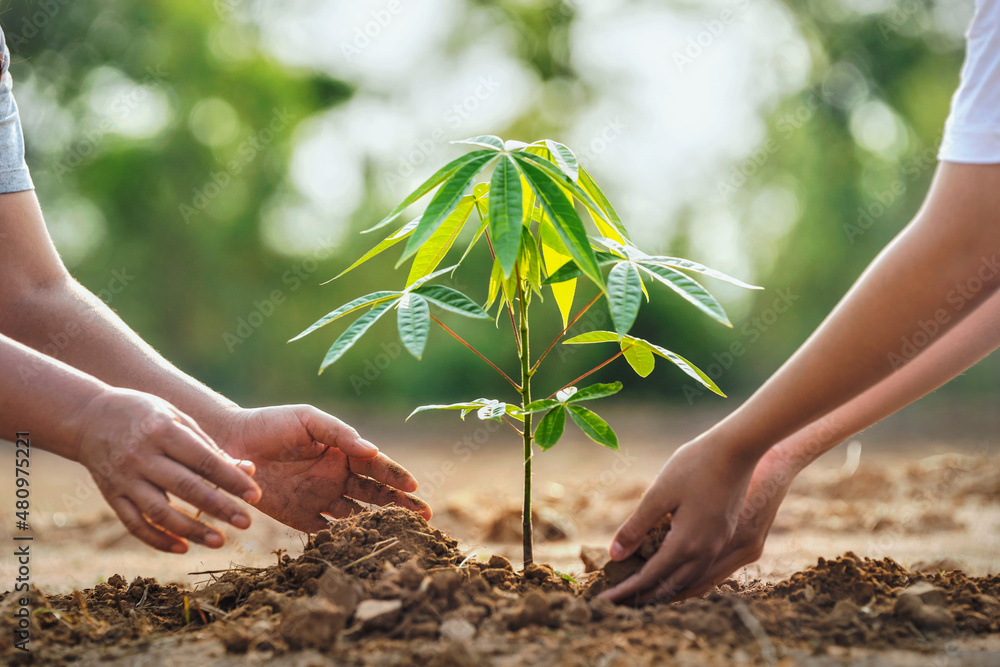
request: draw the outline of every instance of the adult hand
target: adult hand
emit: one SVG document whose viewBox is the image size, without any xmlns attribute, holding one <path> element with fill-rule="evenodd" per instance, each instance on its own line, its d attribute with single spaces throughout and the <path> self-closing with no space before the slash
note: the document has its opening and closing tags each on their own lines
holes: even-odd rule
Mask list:
<svg viewBox="0 0 1000 667">
<path fill-rule="evenodd" d="M 289 526 L 306 532 L 315 532 L 328 526 L 323 514 L 341 518 L 364 509 L 357 501 L 377 505 L 393 504 L 417 512 L 429 519 L 432 513 L 428 505 L 408 492 L 417 490 L 417 482 L 409 472 L 383 454 L 372 444 L 362 439 L 354 429 L 338 419 L 309 405 L 283 406 L 237 410 L 223 429 L 218 441 L 231 455 L 255 462 L 257 469 L 255 478 L 264 492 L 256 508 Z"/>
<path fill-rule="evenodd" d="M 767 537 L 778 510 L 798 470 L 795 466 L 790 463 L 780 445 L 775 445 L 763 456 L 755 468 L 744 500 L 735 531 L 710 568 L 696 581 L 673 599 L 680 600 L 700 596 L 716 586 L 741 567 L 760 559 Z"/>
<path fill-rule="evenodd" d="M 669 459 L 630 517 L 618 531 L 611 546 L 610 555 L 614 560 L 623 560 L 636 551 L 649 531 L 668 513 L 672 515 L 671 527 L 659 549 L 636 574 L 601 595 L 612 600 L 640 604 L 651 600 L 668 601 L 702 580 L 729 543 L 735 530 L 752 471 L 725 454 L 710 447 L 711 442 L 684 445 Z"/>
<path fill-rule="evenodd" d="M 221 533 L 197 520 L 187 512 L 171 504 L 168 493 L 238 528 L 246 528 L 251 524 L 247 512 L 227 492 L 250 502 L 256 501 L 262 493 L 251 477 L 255 468 L 249 461 L 236 461 L 220 449 L 192 419 L 161 398 L 133 390 L 109 388 L 88 402 L 81 415 L 75 451 L 71 457 L 83 464 L 93 476 L 101 493 L 129 531 L 141 540 L 160 550 L 183 554 L 188 549 L 186 539 L 211 548 L 223 546 L 225 539 Z"/>
</svg>

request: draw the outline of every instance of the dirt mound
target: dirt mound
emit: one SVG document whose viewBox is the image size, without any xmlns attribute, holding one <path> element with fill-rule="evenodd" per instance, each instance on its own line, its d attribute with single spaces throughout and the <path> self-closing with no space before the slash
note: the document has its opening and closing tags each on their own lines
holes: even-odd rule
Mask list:
<svg viewBox="0 0 1000 667">
<path fill-rule="evenodd" d="M 13 595 L 0 602 L 0 655 L 8 663 L 63 664 L 76 661 L 131 665 L 138 656 L 175 664 L 241 665 L 247 659 L 267 660 L 270 664 L 400 664 L 475 665 L 515 659 L 518 664 L 657 664 L 694 652 L 703 661 L 775 661 L 835 652 L 837 646 L 881 646 L 920 651 L 935 650 L 959 634 L 1000 634 L 1000 577 L 972 578 L 959 571 L 909 572 L 893 561 L 861 559 L 850 553 L 818 564 L 773 586 L 753 582 L 748 587 L 732 580 L 702 599 L 634 609 L 594 598 L 595 586 L 608 585 L 614 564 L 577 582 L 537 563 L 519 571 L 506 559 L 497 555 L 484 562 L 464 558 L 454 541 L 416 515 L 400 509 L 384 508 L 339 521 L 312 537 L 296 559 L 280 552 L 271 567 L 208 573 L 210 580 L 197 589 L 140 578 L 129 583 L 117 575 L 92 589 L 51 597 L 33 591 L 32 653 L 19 652 L 10 645 Z M 640 563 L 653 552 L 669 527 L 665 524 L 635 558 Z"/>
</svg>

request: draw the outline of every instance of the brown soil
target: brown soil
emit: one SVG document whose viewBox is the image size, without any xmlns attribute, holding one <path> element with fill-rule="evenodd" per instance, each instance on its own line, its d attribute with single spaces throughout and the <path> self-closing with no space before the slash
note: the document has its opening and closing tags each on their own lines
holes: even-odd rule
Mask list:
<svg viewBox="0 0 1000 667">
<path fill-rule="evenodd" d="M 908 571 L 890 558 L 875 560 L 848 553 L 833 560 L 820 559 L 816 565 L 775 584 L 730 580 L 702 599 L 635 609 L 615 606 L 593 596 L 621 566 L 617 564 L 575 580 L 539 563 L 517 572 L 508 559 L 495 555 L 483 563 L 461 553 L 457 542 L 408 511 L 388 507 L 336 522 L 310 539 L 296 559 L 279 552 L 272 566 L 207 573 L 206 583 L 194 588 L 138 577 L 130 583 L 117 575 L 91 589 L 51 597 L 33 590 L 32 653 L 25 654 L 11 647 L 13 595 L 0 601 L 0 655 L 8 664 L 133 664 L 140 655 L 156 664 L 244 664 L 250 659 L 277 664 L 399 665 L 408 664 L 451 665 L 510 664 L 627 665 L 661 664 L 670 659 L 710 662 L 808 662 L 842 658 L 854 647 L 938 654 L 958 638 L 997 638 L 1000 632 L 1000 576 L 971 577 L 945 563 L 927 563 L 918 571 Z M 650 555 L 656 541 L 635 559 Z M 661 541 L 669 526 L 663 525 L 656 538 Z"/>
</svg>

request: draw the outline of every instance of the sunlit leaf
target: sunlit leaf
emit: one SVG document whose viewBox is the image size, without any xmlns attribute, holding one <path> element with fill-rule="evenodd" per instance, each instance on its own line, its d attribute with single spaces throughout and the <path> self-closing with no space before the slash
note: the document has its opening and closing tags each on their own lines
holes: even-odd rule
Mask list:
<svg viewBox="0 0 1000 667">
<path fill-rule="evenodd" d="M 587 171 L 581 166 L 579 172 L 579 184 L 595 201 L 611 223 L 607 225 L 599 216 L 594 220 L 603 235 L 623 243 L 632 243 L 629 235 L 619 216 L 603 192 Z"/>
<path fill-rule="evenodd" d="M 577 158 L 573 151 L 563 144 L 552 140 L 547 139 L 543 142 L 549 150 L 551 159 L 573 182 L 577 182 L 579 177 L 579 166 Z"/>
<path fill-rule="evenodd" d="M 334 279 L 339 278 L 360 265 L 406 238 L 413 232 L 421 218 L 417 217 L 384 239 L 338 275 Z"/>
<path fill-rule="evenodd" d="M 669 267 L 691 271 L 719 279 L 737 286 L 748 289 L 759 290 L 764 288 L 759 286 L 751 285 L 722 272 L 708 267 L 693 261 L 681 258 L 662 256 L 649 257 L 649 261 L 658 264 Z"/>
<path fill-rule="evenodd" d="M 539 224 L 539 235 L 541 243 L 541 248 L 547 276 L 571 262 L 571 258 L 553 226 L 547 220 Z M 575 278 L 569 280 L 552 283 L 550 287 L 561 315 L 564 328 L 568 324 L 576 289 L 577 282 Z"/>
<path fill-rule="evenodd" d="M 631 342 L 647 349 L 653 353 L 666 359 L 672 362 L 686 374 L 696 380 L 704 386 L 720 396 L 726 396 L 711 378 L 687 359 L 673 352 L 647 341 L 631 336 L 625 336 L 624 340 Z"/>
<path fill-rule="evenodd" d="M 453 271 L 457 268 L 457 265 L 451 265 L 451 266 L 441 269 L 435 271 L 418 279 L 408 286 L 405 291 L 416 291 L 419 287 L 440 276 Z"/>
<path fill-rule="evenodd" d="M 583 401 L 599 399 L 616 394 L 622 389 L 622 382 L 613 382 L 611 383 L 597 383 L 579 390 L 564 401 L 568 403 L 574 403 Z"/>
<path fill-rule="evenodd" d="M 494 150 L 503 150 L 504 144 L 500 138 L 494 135 L 481 135 L 461 140 L 449 142 L 455 144 L 466 144 L 482 146 Z"/>
<path fill-rule="evenodd" d="M 490 319 L 489 314 L 467 296 L 460 292 L 449 287 L 441 285 L 423 285 L 412 292 L 415 294 L 419 294 L 430 302 L 449 311 L 468 317 L 479 319 Z"/>
<path fill-rule="evenodd" d="M 655 357 L 651 350 L 646 348 L 632 343 L 626 340 L 621 340 L 621 348 L 625 359 L 637 374 L 641 377 L 646 377 L 654 370 L 655 364 Z"/>
<path fill-rule="evenodd" d="M 496 159 L 497 153 L 493 151 L 477 151 L 472 154 L 480 153 L 479 157 L 469 161 L 458 168 L 446 183 L 442 185 L 426 208 L 417 227 L 410 238 L 397 266 L 420 248 L 460 203 L 476 176 L 492 161 Z"/>
<path fill-rule="evenodd" d="M 457 158 L 443 167 L 409 195 L 391 212 L 377 224 L 362 233 L 368 233 L 376 230 L 392 222 L 398 215 L 415 202 L 446 180 L 454 176 L 458 171 L 469 163 L 485 158 L 490 159 L 497 154 L 492 150 L 480 150 L 468 153 Z"/>
<path fill-rule="evenodd" d="M 608 277 L 608 288 L 607 297 L 610 311 L 615 328 L 620 334 L 626 334 L 631 328 L 637 316 L 643 294 L 641 277 L 632 262 L 623 261 L 615 265 L 611 270 Z"/>
<path fill-rule="evenodd" d="M 421 358 L 428 336 L 430 325 L 430 318 L 428 301 L 416 293 L 405 294 L 397 306 L 397 327 L 401 340 L 408 351 L 417 359 Z"/>
<path fill-rule="evenodd" d="M 462 412 L 461 417 L 464 418 L 470 411 L 493 405 L 506 405 L 494 399 L 479 398 L 474 401 L 465 402 L 450 404 L 436 404 L 420 406 L 413 410 L 407 418 L 407 421 L 416 414 L 427 411 L 448 410 L 457 410 Z"/>
<path fill-rule="evenodd" d="M 539 422 L 534 434 L 534 442 L 544 451 L 548 450 L 556 444 L 563 434 L 565 423 L 565 408 L 560 405 L 549 411 Z"/>
<path fill-rule="evenodd" d="M 370 305 L 375 305 L 401 295 L 400 291 L 378 291 L 355 299 L 341 306 L 327 314 L 296 336 L 287 342 L 292 342 L 301 338 L 339 318 L 352 312 Z"/>
<path fill-rule="evenodd" d="M 319 369 L 320 374 L 326 368 L 344 355 L 364 334 L 396 301 L 383 301 L 357 319 L 341 334 L 328 351 Z"/>
<path fill-rule="evenodd" d="M 587 436 L 599 444 L 614 450 L 619 450 L 618 439 L 613 429 L 600 417 L 588 409 L 578 405 L 570 405 L 566 406 L 571 418 Z"/>
<path fill-rule="evenodd" d="M 579 391 L 577 387 L 573 386 L 569 386 L 562 389 L 557 392 L 555 398 L 561 402 L 566 402 L 572 397 Z"/>
<path fill-rule="evenodd" d="M 721 304 L 699 283 L 688 276 L 672 268 L 648 262 L 642 262 L 637 264 L 647 273 L 676 292 L 686 300 L 716 320 L 729 327 L 732 325 Z"/>
<path fill-rule="evenodd" d="M 505 403 L 494 400 L 481 408 L 477 412 L 477 416 L 480 420 L 499 419 L 503 417 L 506 412 L 507 405 Z"/>
<path fill-rule="evenodd" d="M 583 223 L 572 204 L 563 194 L 559 187 L 540 169 L 528 161 L 521 161 L 517 164 L 525 175 L 545 213 L 552 222 L 561 239 L 575 262 L 591 280 L 603 290 L 605 289 L 604 280 L 583 226 Z M 517 155 L 530 155 L 525 153 Z"/>
<path fill-rule="evenodd" d="M 618 341 L 622 338 L 619 334 L 608 331 L 591 331 L 573 337 L 564 341 L 563 344 L 581 344 Z"/>
<path fill-rule="evenodd" d="M 510 156 L 503 156 L 498 163 L 490 182 L 489 207 L 490 214 L 488 227 L 496 258 L 500 263 L 505 276 L 510 274 L 518 257 L 522 239 L 521 231 L 523 227 L 523 201 L 520 172 Z"/>
<path fill-rule="evenodd" d="M 406 282 L 408 286 L 433 271 L 445 257 L 464 226 L 473 209 L 474 203 L 474 197 L 467 195 L 453 212 L 444 220 L 440 226 L 419 249 L 415 256 Z"/>
<path fill-rule="evenodd" d="M 532 290 L 540 294 L 541 286 L 541 263 L 536 242 L 528 227 L 522 226 L 521 230 L 522 236 L 521 248 L 518 260 L 520 276 L 521 280 L 527 282 Z"/>
<path fill-rule="evenodd" d="M 554 184 L 558 185 L 566 197 L 574 197 L 579 200 L 594 214 L 595 220 L 602 219 L 606 223 L 611 222 L 606 219 L 606 214 L 603 210 L 583 188 L 573 181 L 558 167 L 550 161 L 538 155 L 528 152 L 514 154 L 520 165 L 529 162 L 551 178 Z"/>
</svg>

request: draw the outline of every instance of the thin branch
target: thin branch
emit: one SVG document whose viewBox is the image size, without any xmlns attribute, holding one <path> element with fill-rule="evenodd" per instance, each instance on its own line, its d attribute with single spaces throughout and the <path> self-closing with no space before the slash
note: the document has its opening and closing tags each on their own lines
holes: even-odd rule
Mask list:
<svg viewBox="0 0 1000 667">
<path fill-rule="evenodd" d="M 520 429 L 518 429 L 516 425 L 504 414 L 503 419 L 511 428 L 517 432 L 519 436 L 523 436 L 525 432 Z"/>
<path fill-rule="evenodd" d="M 502 370 L 486 357 L 452 330 L 431 314 L 430 318 L 452 336 L 488 364 L 495 370 L 515 388 L 519 393 L 521 390 L 520 386 L 515 382 Z"/>
<path fill-rule="evenodd" d="M 624 354 L 625 350 L 622 350 L 607 360 L 568 383 L 552 394 L 548 398 L 552 398 L 560 391 L 576 384 L 576 383 L 594 373 L 615 360 Z"/>
<path fill-rule="evenodd" d="M 518 351 L 520 354 L 521 346 L 521 342 L 517 325 L 515 321 L 514 315 L 511 303 L 506 298 L 506 308 L 509 315 L 517 346 Z M 491 256 L 495 262 L 496 260 L 496 256 L 488 230 L 484 234 L 487 241 Z M 501 291 L 504 290 L 502 284 L 500 287 Z"/>
<path fill-rule="evenodd" d="M 542 361 L 569 330 L 597 301 L 603 294 L 600 292 L 593 297 L 567 324 L 535 362 L 531 369 L 532 374 L 535 372 Z"/>
</svg>

